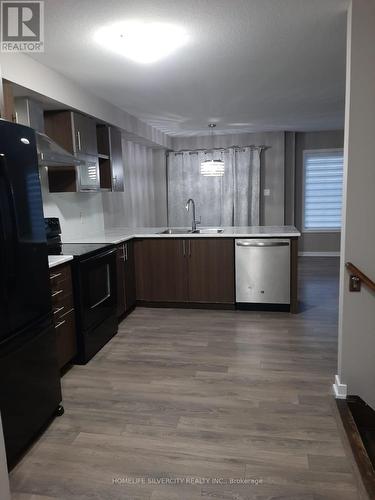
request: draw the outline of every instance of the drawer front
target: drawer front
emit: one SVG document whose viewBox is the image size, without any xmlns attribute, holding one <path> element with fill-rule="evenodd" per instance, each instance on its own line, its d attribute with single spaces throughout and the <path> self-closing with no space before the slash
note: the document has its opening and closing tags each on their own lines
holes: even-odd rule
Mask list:
<svg viewBox="0 0 375 500">
<path fill-rule="evenodd" d="M 71 270 L 69 265 L 62 266 L 58 266 L 50 271 L 50 279 L 52 302 L 54 310 L 64 305 L 67 307 L 73 305 L 72 298 L 73 291 L 72 288 L 72 283 Z M 65 312 L 68 310 L 67 308 Z"/>
<path fill-rule="evenodd" d="M 50 272 L 50 279 L 51 287 L 54 288 L 58 287 L 63 284 L 67 282 L 71 284 L 71 270 L 70 265 L 62 265 L 51 269 Z"/>
<path fill-rule="evenodd" d="M 55 325 L 57 348 L 59 367 L 62 368 L 76 356 L 77 352 L 77 344 L 75 320 L 75 314 L 74 310 L 72 310 L 57 320 L 55 320 Z"/>
<path fill-rule="evenodd" d="M 56 322 L 57 319 L 65 314 L 74 308 L 73 294 L 64 295 L 62 294 L 56 296 L 52 298 L 52 304 L 53 314 Z"/>
</svg>

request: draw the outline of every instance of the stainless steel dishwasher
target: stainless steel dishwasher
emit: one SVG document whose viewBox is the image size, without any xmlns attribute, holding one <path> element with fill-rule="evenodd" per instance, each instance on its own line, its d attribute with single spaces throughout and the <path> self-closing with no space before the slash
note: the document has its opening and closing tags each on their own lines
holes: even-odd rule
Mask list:
<svg viewBox="0 0 375 500">
<path fill-rule="evenodd" d="M 268 239 L 235 239 L 235 248 L 236 286 L 236 303 L 283 304 L 290 304 L 290 240 L 286 239 Z"/>
</svg>

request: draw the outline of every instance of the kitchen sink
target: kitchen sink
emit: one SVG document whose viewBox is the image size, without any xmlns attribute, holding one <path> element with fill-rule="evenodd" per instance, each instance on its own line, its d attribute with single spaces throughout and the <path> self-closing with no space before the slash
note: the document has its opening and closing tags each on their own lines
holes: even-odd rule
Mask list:
<svg viewBox="0 0 375 500">
<path fill-rule="evenodd" d="M 187 233 L 194 234 L 219 234 L 223 232 L 223 229 L 219 228 L 203 228 L 197 229 L 193 231 L 190 229 L 172 228 L 168 228 L 163 231 L 158 233 L 159 234 L 171 234 L 169 235 L 177 234 L 189 234 Z"/>
<path fill-rule="evenodd" d="M 181 229 L 173 228 L 169 228 L 163 231 L 158 233 L 159 234 L 184 234 L 191 233 L 192 231 L 188 229 Z"/>
<path fill-rule="evenodd" d="M 200 228 L 202 229 L 197 229 L 194 231 L 192 231 L 192 233 L 197 234 L 218 234 L 223 232 L 223 229 L 219 228 Z"/>
</svg>

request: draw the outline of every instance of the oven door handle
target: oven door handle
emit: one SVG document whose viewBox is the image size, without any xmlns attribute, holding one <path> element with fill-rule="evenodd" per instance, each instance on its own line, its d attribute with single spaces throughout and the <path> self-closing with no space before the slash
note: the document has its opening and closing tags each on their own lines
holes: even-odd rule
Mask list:
<svg viewBox="0 0 375 500">
<path fill-rule="evenodd" d="M 91 310 L 95 309 L 97 307 L 106 301 L 111 295 L 110 293 L 107 293 L 106 296 L 101 299 L 97 302 L 91 306 L 90 307 Z"/>
<path fill-rule="evenodd" d="M 117 249 L 115 248 L 112 249 L 104 253 L 100 253 L 82 260 L 81 261 L 82 265 L 84 263 L 92 262 L 90 261 L 96 260 L 107 257 L 117 252 Z"/>
</svg>

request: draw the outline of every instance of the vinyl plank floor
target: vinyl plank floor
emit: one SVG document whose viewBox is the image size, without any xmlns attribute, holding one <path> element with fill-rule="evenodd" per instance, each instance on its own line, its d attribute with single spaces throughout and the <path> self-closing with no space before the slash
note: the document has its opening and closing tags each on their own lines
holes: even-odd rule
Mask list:
<svg viewBox="0 0 375 500">
<path fill-rule="evenodd" d="M 48 500 L 61 499 L 84 500 L 191 500 L 207 498 L 242 500 L 356 500 L 359 496 L 349 460 L 341 441 L 332 405 L 331 387 L 336 370 L 337 356 L 338 258 L 302 258 L 300 268 L 300 289 L 301 311 L 298 315 L 280 313 L 139 308 L 120 324 L 118 335 L 86 366 L 74 366 L 63 378 L 64 415 L 53 422 L 10 474 L 13 500 Z"/>
</svg>

